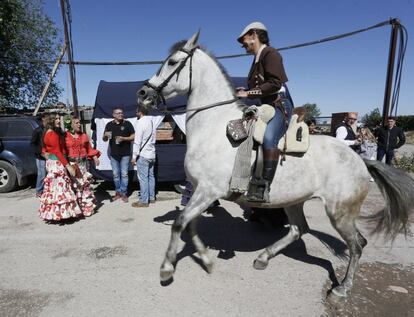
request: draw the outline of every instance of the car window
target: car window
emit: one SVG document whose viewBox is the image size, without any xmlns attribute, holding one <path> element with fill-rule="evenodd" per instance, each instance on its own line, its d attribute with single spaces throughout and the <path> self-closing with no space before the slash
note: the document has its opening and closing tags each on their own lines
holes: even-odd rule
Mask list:
<svg viewBox="0 0 414 317">
<path fill-rule="evenodd" d="M 33 130 L 33 129 L 29 122 L 25 121 L 9 121 L 8 123 L 6 135 L 8 137 L 31 137 Z"/>
</svg>

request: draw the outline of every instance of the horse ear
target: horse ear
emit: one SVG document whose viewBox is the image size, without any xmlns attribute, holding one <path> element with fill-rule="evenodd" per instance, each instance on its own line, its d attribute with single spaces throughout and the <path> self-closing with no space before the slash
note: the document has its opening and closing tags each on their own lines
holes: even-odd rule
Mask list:
<svg viewBox="0 0 414 317">
<path fill-rule="evenodd" d="M 187 42 L 184 46 L 184 48 L 188 50 L 192 50 L 197 44 L 197 43 L 199 36 L 201 30 L 199 29 Z"/>
</svg>

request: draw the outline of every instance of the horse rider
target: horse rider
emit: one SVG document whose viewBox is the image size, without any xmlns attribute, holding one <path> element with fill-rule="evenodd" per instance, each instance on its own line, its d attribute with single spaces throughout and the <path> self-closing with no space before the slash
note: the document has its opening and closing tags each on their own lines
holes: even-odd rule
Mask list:
<svg viewBox="0 0 414 317">
<path fill-rule="evenodd" d="M 279 141 L 285 133 L 292 114 L 293 103 L 286 85 L 285 84 L 288 80 L 283 64 L 282 57 L 278 51 L 269 45 L 269 39 L 267 29 L 263 23 L 259 22 L 253 22 L 244 28 L 237 40 L 248 53 L 254 54 L 254 59 L 247 79 L 248 87 L 248 91 L 243 87 L 238 87 L 236 96 L 240 98 L 259 99 L 261 104 L 268 104 L 275 107 L 276 112 L 274 117 L 268 122 L 263 143 L 263 150 L 264 162 L 261 180 L 252 180 L 250 184 L 247 196 L 247 201 L 260 202 L 266 202 L 272 181 L 274 177 L 278 163 L 279 157 L 281 152 L 278 148 Z"/>
</svg>

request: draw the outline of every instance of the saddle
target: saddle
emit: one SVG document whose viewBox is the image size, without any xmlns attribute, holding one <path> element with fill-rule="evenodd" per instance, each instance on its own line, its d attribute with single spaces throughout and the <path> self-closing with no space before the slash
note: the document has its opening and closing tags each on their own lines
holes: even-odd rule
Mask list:
<svg viewBox="0 0 414 317">
<path fill-rule="evenodd" d="M 238 143 L 238 147 L 230 185 L 230 190 L 237 193 L 246 193 L 250 179 L 255 174 L 260 174 L 261 169 L 263 164 L 262 145 L 267 124 L 274 116 L 276 112 L 273 106 L 264 104 L 259 107 L 255 106 L 248 107 L 243 114 L 243 118 L 230 121 L 227 127 L 227 134 L 231 140 Z M 281 164 L 286 158 L 286 154 L 299 155 L 305 153 L 309 146 L 309 130 L 307 125 L 304 121 L 305 109 L 302 107 L 294 108 L 294 113 L 290 121 L 286 132 L 279 142 L 278 147 L 282 152 Z M 256 153 L 254 161 L 252 163 L 252 154 L 256 147 Z"/>
</svg>

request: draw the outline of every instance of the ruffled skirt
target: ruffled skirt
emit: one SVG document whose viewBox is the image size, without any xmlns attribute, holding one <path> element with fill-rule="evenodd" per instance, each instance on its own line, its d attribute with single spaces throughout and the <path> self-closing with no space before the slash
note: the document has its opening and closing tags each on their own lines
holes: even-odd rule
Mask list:
<svg viewBox="0 0 414 317">
<path fill-rule="evenodd" d="M 71 218 L 75 218 L 83 214 L 78 204 L 76 196 L 72 188 L 72 183 L 70 178 L 67 173 L 65 168 L 61 162 L 57 160 L 52 160 L 48 159 L 46 162 L 46 168 L 47 174 L 44 180 L 44 190 L 40 199 L 40 204 L 39 213 L 41 218 L 47 221 L 57 221 Z"/>
<path fill-rule="evenodd" d="M 77 163 L 79 167 L 81 174 L 79 177 L 74 178 L 72 183 L 75 194 L 77 198 L 78 203 L 84 216 L 90 216 L 94 213 L 96 206 L 95 201 L 96 201 L 94 193 L 90 188 L 92 178 L 92 174 L 88 172 L 88 161 L 84 161 Z"/>
</svg>

